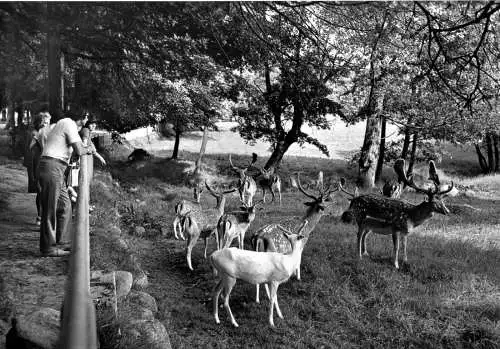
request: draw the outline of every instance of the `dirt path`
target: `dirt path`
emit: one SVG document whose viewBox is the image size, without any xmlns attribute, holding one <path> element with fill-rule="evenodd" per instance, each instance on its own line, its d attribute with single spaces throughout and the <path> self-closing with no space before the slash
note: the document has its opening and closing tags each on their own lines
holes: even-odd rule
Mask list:
<svg viewBox="0 0 500 349">
<path fill-rule="evenodd" d="M 35 224 L 36 210 L 34 202 L 34 194 L 27 194 L 27 184 L 26 171 L 19 160 L 15 162 L 0 154 L 0 236 L 0 299 L 12 305 L 14 316 L 27 314 L 41 307 L 49 307 L 59 310 L 63 299 L 64 287 L 68 265 L 68 258 L 41 258 L 39 251 L 39 227 Z M 2 309 L 0 321 L 0 348 L 4 348 L 5 336 L 11 325 L 4 321 L 8 310 Z M 5 134 L 0 141 L 0 147 L 5 150 Z"/>
</svg>

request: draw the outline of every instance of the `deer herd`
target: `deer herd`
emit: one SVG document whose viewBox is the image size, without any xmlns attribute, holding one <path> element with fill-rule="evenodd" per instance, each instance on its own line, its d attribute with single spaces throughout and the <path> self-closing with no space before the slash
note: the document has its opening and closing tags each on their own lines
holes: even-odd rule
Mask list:
<svg viewBox="0 0 500 349">
<path fill-rule="evenodd" d="M 290 179 L 293 187 L 297 188 L 308 200 L 304 203 L 307 208 L 302 216 L 290 217 L 279 222 L 266 224 L 257 228 L 249 239 L 251 250 L 244 249 L 245 235 L 265 202 L 266 190 L 271 193 L 273 203 L 277 195 L 281 206 L 281 179 L 274 169 L 259 168 L 254 165 L 258 157 L 254 153 L 251 161 L 246 167 L 236 167 L 229 156 L 230 167 L 238 176 L 237 184 L 228 189 L 217 189 L 205 181 L 204 186 L 216 200 L 216 206 L 208 208 L 200 205 L 200 196 L 204 189 L 201 185 L 194 189 L 194 200 L 183 200 L 176 204 L 173 225 L 175 239 L 187 240 L 186 259 L 189 269 L 193 270 L 191 259 L 192 250 L 200 236 L 205 242 L 204 256 L 206 260 L 208 239 L 214 236 L 217 250 L 207 258 L 214 274 L 219 279 L 212 292 L 213 313 L 216 323 L 220 323 L 218 312 L 218 302 L 221 292 L 224 299 L 224 307 L 234 327 L 238 326 L 229 305 L 229 298 L 237 279 L 256 285 L 256 302 L 259 303 L 259 285 L 264 284 L 270 302 L 269 324 L 274 327 L 273 312 L 274 308 L 279 318 L 283 318 L 278 302 L 277 295 L 278 286 L 294 275 L 299 281 L 301 277 L 300 268 L 303 250 L 311 234 L 323 215 L 333 203 L 333 193 L 346 193 L 350 202 L 349 208 L 342 214 L 341 220 L 346 223 L 355 222 L 357 226 L 357 253 L 360 259 L 367 255 L 366 238 L 371 232 L 391 236 L 393 241 L 393 266 L 399 270 L 399 246 L 401 240 L 403 248 L 403 261 L 407 263 L 407 236 L 435 213 L 448 214 L 449 210 L 440 198 L 454 188 L 453 182 L 443 190 L 433 161 L 429 161 L 429 178 L 434 184 L 429 188 L 417 186 L 411 176 L 406 176 L 404 159 L 398 159 L 393 166 L 398 177 L 397 181 L 386 182 L 379 194 L 369 193 L 360 195 L 357 189 L 353 192 L 347 191 L 345 179 L 324 187 L 322 171 L 314 185 L 315 193 L 303 187 L 299 174 Z M 426 199 L 417 205 L 400 200 L 401 193 L 406 186 L 426 195 Z M 242 207 L 238 210 L 225 212 L 226 195 L 238 191 Z M 258 187 L 262 190 L 262 199 L 253 203 Z M 259 170 L 255 176 L 248 174 L 252 168 Z M 236 238 L 239 248 L 230 246 Z"/>
</svg>

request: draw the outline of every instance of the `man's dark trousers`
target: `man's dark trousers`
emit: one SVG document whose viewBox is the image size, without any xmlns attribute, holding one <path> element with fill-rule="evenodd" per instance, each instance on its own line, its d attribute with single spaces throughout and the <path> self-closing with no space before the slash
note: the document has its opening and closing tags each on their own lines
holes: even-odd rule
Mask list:
<svg viewBox="0 0 500 349">
<path fill-rule="evenodd" d="M 72 212 L 71 207 L 71 202 L 68 194 L 65 175 L 66 170 L 68 166 L 64 161 L 58 159 L 46 157 L 41 157 L 39 165 L 39 178 L 41 189 L 41 203 L 42 209 L 40 231 L 40 250 L 43 255 L 56 249 L 56 244 L 65 243 L 68 241 Z"/>
</svg>

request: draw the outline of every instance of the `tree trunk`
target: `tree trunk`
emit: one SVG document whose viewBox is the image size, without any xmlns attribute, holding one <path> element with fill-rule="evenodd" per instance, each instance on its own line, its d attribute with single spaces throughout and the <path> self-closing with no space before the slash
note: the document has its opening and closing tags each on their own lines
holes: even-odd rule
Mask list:
<svg viewBox="0 0 500 349">
<path fill-rule="evenodd" d="M 485 136 L 485 140 L 487 152 L 488 168 L 488 173 L 490 173 L 494 172 L 495 166 L 494 152 L 493 149 L 492 134 L 488 132 Z"/>
<path fill-rule="evenodd" d="M 175 128 L 175 140 L 172 157 L 170 158 L 175 159 L 179 158 L 178 157 L 178 154 L 180 141 L 180 137 L 182 133 L 182 132 L 179 128 Z"/>
<path fill-rule="evenodd" d="M 408 153 L 410 143 L 411 133 L 411 128 L 408 126 L 412 123 L 412 119 L 411 115 L 408 119 L 408 122 L 406 127 L 405 128 L 403 145 L 401 154 L 401 158 L 406 160 Z"/>
<path fill-rule="evenodd" d="M 494 156 L 495 160 L 495 165 L 494 169 L 495 173 L 499 172 L 499 151 L 498 146 L 500 135 L 498 134 L 494 134 L 493 137 Z"/>
<path fill-rule="evenodd" d="M 198 157 L 196 161 L 195 169 L 195 173 L 199 173 L 201 170 L 201 166 L 202 158 L 204 155 L 206 151 L 206 147 L 208 140 L 208 130 L 207 126 L 204 126 L 203 130 L 203 134 L 202 141 Z"/>
<path fill-rule="evenodd" d="M 49 96 L 49 111 L 52 117 L 50 121 L 56 122 L 63 117 L 64 103 L 64 85 L 63 81 L 64 77 L 64 57 L 61 51 L 60 35 L 57 29 L 53 27 L 50 27 L 47 34 L 47 50 L 48 72 Z M 53 17 L 53 8 L 54 4 L 47 4 L 48 15 L 49 19 Z"/>
<path fill-rule="evenodd" d="M 474 144 L 478 158 L 478 160 L 481 170 L 483 174 L 487 174 L 488 172 L 488 165 L 486 160 L 481 151 L 479 144 L 476 143 Z"/>
<path fill-rule="evenodd" d="M 8 120 L 7 129 L 14 129 L 15 127 L 15 104 L 12 102 L 10 102 L 8 106 Z"/>
<path fill-rule="evenodd" d="M 418 147 L 418 132 L 415 132 L 413 135 L 413 141 L 412 146 L 409 163 L 407 171 L 407 177 L 411 176 L 413 173 L 413 168 L 415 163 L 417 147 Z"/>
<path fill-rule="evenodd" d="M 382 173 L 384 162 L 385 153 L 386 133 L 386 118 L 383 116 L 381 116 L 381 131 L 379 151 L 379 155 L 377 163 L 377 165 L 375 173 L 375 182 L 379 181 Z"/>
<path fill-rule="evenodd" d="M 293 143 L 294 142 L 291 142 L 287 141 L 286 136 L 283 140 L 279 141 L 274 145 L 274 149 L 270 157 L 266 163 L 264 167 L 266 169 L 277 168 L 281 162 L 284 155 L 289 148 Z"/>
</svg>

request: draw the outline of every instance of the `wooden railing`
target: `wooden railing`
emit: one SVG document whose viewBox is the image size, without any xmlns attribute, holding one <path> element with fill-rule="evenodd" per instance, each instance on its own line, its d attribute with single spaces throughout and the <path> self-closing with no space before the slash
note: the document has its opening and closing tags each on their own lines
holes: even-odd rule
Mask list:
<svg viewBox="0 0 500 349">
<path fill-rule="evenodd" d="M 90 265 L 89 242 L 89 187 L 92 170 L 92 160 L 91 156 L 81 156 L 80 162 L 79 181 L 79 190 L 76 207 L 76 223 L 72 241 L 69 274 L 66 284 L 62 315 L 62 320 L 60 338 L 60 349 L 93 349 L 97 348 L 97 339 L 95 310 L 90 293 Z"/>
</svg>

